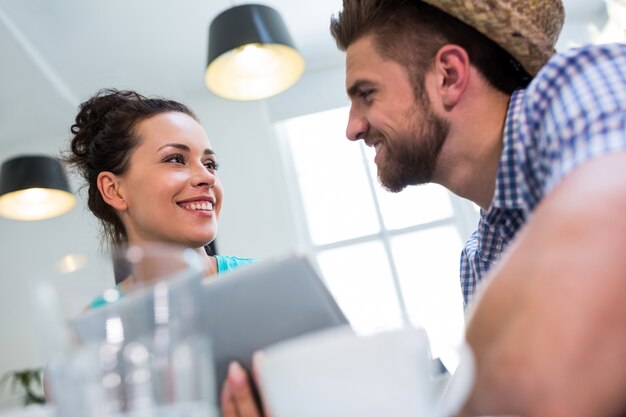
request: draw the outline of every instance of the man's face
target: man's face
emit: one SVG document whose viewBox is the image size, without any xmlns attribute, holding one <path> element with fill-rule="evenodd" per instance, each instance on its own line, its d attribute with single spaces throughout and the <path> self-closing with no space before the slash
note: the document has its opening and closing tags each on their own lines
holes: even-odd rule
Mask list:
<svg viewBox="0 0 626 417">
<path fill-rule="evenodd" d="M 351 101 L 351 107 L 346 134 L 349 140 L 363 139 L 367 145 L 375 148 L 376 154 L 374 161 L 377 165 L 379 180 L 384 187 L 393 192 L 399 192 L 407 186 L 431 182 L 434 178 L 440 152 L 450 129 L 446 120 L 434 114 L 431 104 L 425 92 L 420 93 L 416 99 L 415 90 L 405 67 L 394 61 L 384 59 L 375 48 L 372 36 L 365 36 L 354 43 L 347 49 L 346 64 L 346 88 Z"/>
</svg>

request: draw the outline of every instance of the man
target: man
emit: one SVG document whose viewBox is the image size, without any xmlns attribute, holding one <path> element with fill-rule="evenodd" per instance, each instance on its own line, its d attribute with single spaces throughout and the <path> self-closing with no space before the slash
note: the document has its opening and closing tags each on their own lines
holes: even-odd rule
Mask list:
<svg viewBox="0 0 626 417">
<path fill-rule="evenodd" d="M 626 198 L 626 45 L 593 46 L 554 55 L 554 47 L 563 22 L 563 7 L 560 0 L 344 0 L 344 10 L 331 20 L 331 31 L 340 49 L 346 51 L 346 88 L 352 103 L 346 135 L 375 148 L 380 183 L 393 192 L 410 185 L 435 182 L 482 207 L 480 223 L 462 253 L 461 281 L 466 302 L 472 306 L 466 335 L 477 360 L 476 386 L 465 408 L 464 415 L 581 416 L 614 416 L 626 410 Z M 481 280 L 484 284 L 475 300 L 473 296 Z"/>
<path fill-rule="evenodd" d="M 557 0 L 344 0 L 344 10 L 332 20 L 331 29 L 339 48 L 346 51 L 346 86 L 352 105 L 347 130 L 350 140 L 363 140 L 377 150 L 375 159 L 381 184 L 396 192 L 409 185 L 435 181 L 483 208 L 478 229 L 463 250 L 461 276 L 463 291 L 471 312 L 466 335 L 477 360 L 476 384 L 462 414 L 469 415 L 574 416 L 614 416 L 626 411 L 626 302 L 626 74 L 626 45 L 588 47 L 555 55 L 554 48 L 563 20 L 563 5 Z M 234 366 L 225 395 L 226 415 L 257 416 L 243 372 Z M 482 281 L 479 297 L 472 299 L 478 285 Z"/>
</svg>

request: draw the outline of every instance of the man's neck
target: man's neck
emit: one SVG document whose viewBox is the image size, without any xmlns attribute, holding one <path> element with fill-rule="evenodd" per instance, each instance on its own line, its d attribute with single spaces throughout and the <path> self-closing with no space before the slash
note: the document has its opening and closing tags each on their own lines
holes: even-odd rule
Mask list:
<svg viewBox="0 0 626 417">
<path fill-rule="evenodd" d="M 503 146 L 503 134 L 510 97 L 493 91 L 473 103 L 471 108 L 457 116 L 450 129 L 449 139 L 444 146 L 438 164 L 441 168 L 435 182 L 439 183 L 457 195 L 470 200 L 484 209 L 488 208 L 494 196 L 496 179 Z"/>
</svg>

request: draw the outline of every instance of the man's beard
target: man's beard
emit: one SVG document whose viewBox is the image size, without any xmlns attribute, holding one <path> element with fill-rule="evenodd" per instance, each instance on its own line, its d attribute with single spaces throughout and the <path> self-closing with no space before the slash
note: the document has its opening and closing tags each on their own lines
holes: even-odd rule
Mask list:
<svg viewBox="0 0 626 417">
<path fill-rule="evenodd" d="M 385 153 L 383 158 L 378 164 L 378 177 L 381 185 L 391 192 L 399 192 L 409 185 L 417 185 L 431 182 L 433 177 L 440 153 L 449 131 L 449 123 L 443 119 L 434 114 L 428 100 L 421 100 L 422 108 L 415 108 L 407 117 L 413 119 L 413 136 L 401 138 L 391 143 L 387 139 L 383 144 Z"/>
</svg>

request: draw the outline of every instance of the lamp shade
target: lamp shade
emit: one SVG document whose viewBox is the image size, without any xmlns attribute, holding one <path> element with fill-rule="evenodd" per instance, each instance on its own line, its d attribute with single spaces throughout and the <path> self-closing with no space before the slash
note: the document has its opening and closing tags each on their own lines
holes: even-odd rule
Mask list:
<svg viewBox="0 0 626 417">
<path fill-rule="evenodd" d="M 77 200 L 70 190 L 66 175 L 59 161 L 53 157 L 34 155 L 16 157 L 4 162 L 0 170 L 0 216 L 14 220 L 42 220 L 58 216 L 67 212 L 75 206 Z"/>
<path fill-rule="evenodd" d="M 205 83 L 210 90 L 217 95 L 231 100 L 255 100 L 269 97 L 284 91 L 295 83 L 301 76 L 304 70 L 304 60 L 296 49 L 283 20 L 277 11 L 267 6 L 255 4 L 234 6 L 221 13 L 212 21 L 209 30 L 208 65 L 205 74 Z"/>
</svg>

